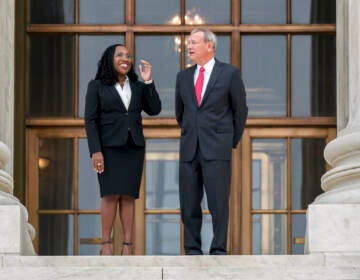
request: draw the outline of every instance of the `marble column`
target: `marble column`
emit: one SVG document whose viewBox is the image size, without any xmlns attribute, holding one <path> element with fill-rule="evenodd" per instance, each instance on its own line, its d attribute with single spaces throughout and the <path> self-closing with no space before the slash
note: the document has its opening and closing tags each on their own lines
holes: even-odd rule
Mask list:
<svg viewBox="0 0 360 280">
<path fill-rule="evenodd" d="M 321 180 L 321 185 L 324 192 L 309 206 L 307 214 L 307 228 L 306 249 L 307 253 L 338 252 L 360 253 L 360 221 L 359 217 L 360 209 L 360 0 L 337 0 L 337 121 L 337 137 L 326 146 L 324 153 L 325 159 L 333 167 L 324 174 Z"/>
<path fill-rule="evenodd" d="M 14 134 L 14 69 L 15 11 L 15 0 L 0 0 L 0 7 L 0 84 L 0 255 L 35 255 L 32 243 L 35 234 L 34 228 L 28 222 L 28 214 L 26 209 L 17 198 L 13 196 L 13 166 Z"/>
</svg>

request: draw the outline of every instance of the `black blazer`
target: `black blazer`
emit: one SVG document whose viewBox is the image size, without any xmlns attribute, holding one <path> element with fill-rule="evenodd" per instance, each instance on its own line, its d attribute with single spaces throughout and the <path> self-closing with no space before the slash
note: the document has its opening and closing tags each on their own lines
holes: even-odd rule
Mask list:
<svg viewBox="0 0 360 280">
<path fill-rule="evenodd" d="M 223 63 L 215 59 L 215 63 L 200 106 L 199 108 L 196 102 L 194 86 L 194 73 L 197 65 L 195 65 L 178 73 L 176 83 L 175 109 L 176 113 L 176 118 L 181 128 L 180 151 L 180 160 L 187 161 L 191 161 L 195 154 L 197 143 L 200 145 L 203 156 L 209 160 L 230 160 L 232 149 L 236 147 L 242 135 L 244 129 L 248 111 L 246 103 L 246 98 L 245 89 L 241 78 L 238 69 L 229 64 Z"/>
<path fill-rule="evenodd" d="M 148 84 L 138 81 L 134 83 L 130 81 L 131 93 L 131 100 L 127 111 L 119 94 L 114 86 L 109 86 L 105 85 L 99 80 L 91 80 L 88 85 L 85 107 L 85 124 L 89 147 L 90 155 L 96 152 L 102 151 L 102 147 L 121 146 L 127 143 L 128 133 L 130 131 L 135 144 L 139 146 L 145 146 L 145 142 L 143 133 L 141 112 L 144 110 L 148 115 L 156 115 L 160 113 L 161 109 L 161 102 L 155 87 L 154 83 Z"/>
</svg>

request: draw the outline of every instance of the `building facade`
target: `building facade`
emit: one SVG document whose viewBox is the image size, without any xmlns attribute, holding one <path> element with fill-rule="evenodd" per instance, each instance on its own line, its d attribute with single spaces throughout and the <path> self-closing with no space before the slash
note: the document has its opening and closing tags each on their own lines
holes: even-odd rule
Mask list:
<svg viewBox="0 0 360 280">
<path fill-rule="evenodd" d="M 186 51 L 186 37 L 194 27 L 204 25 L 216 33 L 219 41 L 216 58 L 239 67 L 246 87 L 249 116 L 241 143 L 233 153 L 232 170 L 233 174 L 230 204 L 229 252 L 233 254 L 303 254 L 304 248 L 307 207 L 322 192 L 320 178 L 329 169 L 323 157 L 325 146 L 336 137 L 337 113 L 336 40 L 336 0 L 231 0 L 225 1 L 173 0 L 164 2 L 159 0 L 35 0 L 19 1 L 14 6 L 15 43 L 5 48 L 15 56 L 8 59 L 11 71 L 4 69 L 12 77 L 0 81 L 6 87 L 3 104 L 10 104 L 0 121 L 11 123 L 2 125 L 1 138 L 10 148 L 15 159 L 6 167 L 10 175 L 14 169 L 15 184 L 14 193 L 28 209 L 30 222 L 37 232 L 34 242 L 36 252 L 41 255 L 97 255 L 100 244 L 99 194 L 96 176 L 91 169 L 83 120 L 86 85 L 95 75 L 98 60 L 105 47 L 114 43 L 124 43 L 135 56 L 135 65 L 143 58 L 152 62 L 155 81 L 163 104 L 161 115 L 155 118 L 143 116 L 144 132 L 146 139 L 146 157 L 140 198 L 136 205 L 136 233 L 135 250 L 137 254 L 160 255 L 182 255 L 182 233 L 178 197 L 178 147 L 180 132 L 174 117 L 174 90 L 176 73 L 190 65 Z M 204 199 L 203 245 L 206 252 L 212 235 L 211 219 Z M 119 241 L 120 223 L 114 228 L 115 252 L 119 252 Z M 13 132 L 7 128 L 15 123 Z M 2 31 L 1 36 L 6 38 L 6 32 Z"/>
</svg>

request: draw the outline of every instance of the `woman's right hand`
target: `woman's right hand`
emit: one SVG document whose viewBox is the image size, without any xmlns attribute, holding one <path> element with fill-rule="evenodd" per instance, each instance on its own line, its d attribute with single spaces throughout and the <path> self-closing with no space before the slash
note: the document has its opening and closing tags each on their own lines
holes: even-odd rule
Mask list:
<svg viewBox="0 0 360 280">
<path fill-rule="evenodd" d="M 94 170 L 98 173 L 102 173 L 104 170 L 104 160 L 102 152 L 97 152 L 92 154 L 92 165 Z"/>
</svg>

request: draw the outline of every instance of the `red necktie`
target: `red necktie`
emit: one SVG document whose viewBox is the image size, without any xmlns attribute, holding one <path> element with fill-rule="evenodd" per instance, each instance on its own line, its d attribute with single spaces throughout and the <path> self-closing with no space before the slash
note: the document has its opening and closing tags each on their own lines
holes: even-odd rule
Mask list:
<svg viewBox="0 0 360 280">
<path fill-rule="evenodd" d="M 198 77 L 195 84 L 195 88 L 196 98 L 198 106 L 199 107 L 200 107 L 201 99 L 201 95 L 202 89 L 204 82 L 204 71 L 205 71 L 204 67 L 201 67 L 199 73 Z"/>
</svg>

